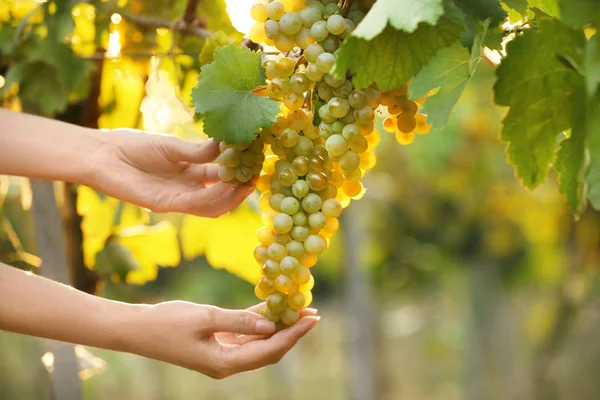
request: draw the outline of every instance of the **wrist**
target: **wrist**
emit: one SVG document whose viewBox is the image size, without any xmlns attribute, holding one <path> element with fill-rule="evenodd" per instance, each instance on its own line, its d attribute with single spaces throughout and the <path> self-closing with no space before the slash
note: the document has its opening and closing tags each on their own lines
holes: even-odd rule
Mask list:
<svg viewBox="0 0 600 400">
<path fill-rule="evenodd" d="M 101 346 L 111 350 L 136 354 L 140 354 L 138 347 L 147 325 L 145 316 L 151 306 L 143 304 L 134 304 L 115 302 L 118 306 L 118 310 L 112 310 L 107 313 L 107 317 L 104 322 L 108 328 L 107 342 Z"/>
</svg>

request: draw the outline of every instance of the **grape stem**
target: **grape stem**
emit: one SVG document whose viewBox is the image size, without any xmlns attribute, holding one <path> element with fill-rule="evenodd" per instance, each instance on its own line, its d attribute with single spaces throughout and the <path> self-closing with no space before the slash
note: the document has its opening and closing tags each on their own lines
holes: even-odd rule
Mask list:
<svg viewBox="0 0 600 400">
<path fill-rule="evenodd" d="M 347 16 L 350 10 L 353 0 L 345 0 L 343 5 L 342 8 L 342 16 L 345 17 Z"/>
</svg>

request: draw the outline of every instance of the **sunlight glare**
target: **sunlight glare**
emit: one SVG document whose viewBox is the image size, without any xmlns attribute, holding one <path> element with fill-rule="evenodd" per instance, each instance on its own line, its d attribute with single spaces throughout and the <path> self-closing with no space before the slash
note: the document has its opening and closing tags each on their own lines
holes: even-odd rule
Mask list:
<svg viewBox="0 0 600 400">
<path fill-rule="evenodd" d="M 119 31 L 115 30 L 109 34 L 109 41 L 106 52 L 106 56 L 110 58 L 119 56 L 121 50 L 120 35 Z"/>
<path fill-rule="evenodd" d="M 248 0 L 225 0 L 226 4 L 226 10 L 235 29 L 246 36 L 254 22 L 250 15 L 250 9 L 254 1 Z"/>
</svg>

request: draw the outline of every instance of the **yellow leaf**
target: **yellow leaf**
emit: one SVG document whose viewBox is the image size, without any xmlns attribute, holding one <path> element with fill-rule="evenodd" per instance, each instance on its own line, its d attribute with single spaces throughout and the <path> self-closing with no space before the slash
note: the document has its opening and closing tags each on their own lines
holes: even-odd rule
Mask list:
<svg viewBox="0 0 600 400">
<path fill-rule="evenodd" d="M 124 203 L 121 213 L 119 226 L 119 230 L 136 225 L 147 224 L 150 222 L 148 212 L 139 207 L 133 205 L 129 203 Z"/>
<path fill-rule="evenodd" d="M 112 198 L 100 199 L 96 192 L 89 188 L 84 186 L 78 186 L 77 211 L 82 218 L 81 228 L 83 233 L 83 248 L 85 265 L 89 268 L 94 268 L 96 254 L 103 249 L 107 239 L 112 233 L 113 220 L 117 209 L 118 201 Z"/>
<path fill-rule="evenodd" d="M 158 267 L 176 267 L 180 262 L 180 254 L 177 231 L 173 224 L 168 221 L 163 221 L 154 226 L 138 225 L 125 228 L 119 231 L 117 242 L 130 250 L 133 256 L 140 266 L 139 270 L 133 271 L 128 274 L 126 279 L 127 283 L 142 284 L 150 280 L 156 279 Z"/>
<path fill-rule="evenodd" d="M 262 225 L 259 214 L 252 210 L 247 204 L 243 204 L 235 211 L 217 219 L 213 219 L 185 216 L 181 233 L 182 249 L 185 258 L 191 259 L 204 254 L 211 265 L 215 268 L 222 268 L 251 283 L 256 283 L 260 279 L 261 271 L 253 256 L 254 248 L 258 243 L 256 239 L 256 231 Z"/>
</svg>

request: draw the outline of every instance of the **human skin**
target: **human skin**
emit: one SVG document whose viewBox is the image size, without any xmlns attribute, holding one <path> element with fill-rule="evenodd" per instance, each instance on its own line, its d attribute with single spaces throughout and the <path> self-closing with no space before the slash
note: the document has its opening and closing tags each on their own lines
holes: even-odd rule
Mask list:
<svg viewBox="0 0 600 400">
<path fill-rule="evenodd" d="M 293 326 L 277 332 L 274 324 L 257 313 L 261 304 L 246 310 L 232 310 L 180 301 L 163 302 L 155 305 L 122 303 L 87 294 L 70 287 L 0 263 L 0 329 L 45 338 L 135 354 L 187 368 L 218 379 L 278 362 L 319 320 L 314 309 L 303 310 L 300 320 Z M 211 141 L 200 144 L 186 142 L 174 137 L 125 129 L 106 131 L 88 129 L 40 117 L 0 110 L 0 173 L 41 179 L 66 181 L 86 185 L 105 194 L 157 212 L 178 212 L 207 217 L 217 217 L 235 208 L 253 191 L 253 185 L 237 186 L 219 181 L 217 165 L 211 163 L 218 155 L 218 144 Z"/>
</svg>

